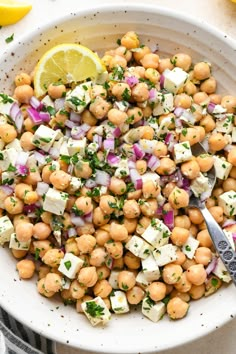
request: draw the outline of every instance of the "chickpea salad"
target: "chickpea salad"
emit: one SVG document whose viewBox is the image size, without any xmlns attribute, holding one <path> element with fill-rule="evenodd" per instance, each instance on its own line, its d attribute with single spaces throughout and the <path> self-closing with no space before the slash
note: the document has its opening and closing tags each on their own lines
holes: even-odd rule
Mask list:
<svg viewBox="0 0 236 354">
<path fill-rule="evenodd" d="M 92 325 L 105 324 L 110 320 L 112 312 L 119 315 L 129 312 L 133 306 L 140 305 L 142 314 L 154 322 L 158 322 L 166 313 L 172 319 L 181 319 L 187 314 L 192 300 L 196 300 L 214 293 L 225 283 L 229 283 L 231 278 L 215 250 L 200 211 L 188 205 L 192 193 L 203 201 L 235 249 L 236 231 L 236 97 L 229 94 L 224 96 L 217 93 L 217 85 L 210 62 L 204 61 L 194 63 L 187 53 L 175 53 L 170 57 L 160 57 L 158 53 L 142 43 L 135 32 L 130 31 L 117 41 L 115 48 L 105 52 L 100 59 L 106 70 L 96 81 L 91 79 L 66 85 L 61 80 L 48 84 L 46 94 L 38 98 L 34 94 L 33 73 L 20 73 L 15 78 L 15 89 L 12 96 L 0 92 L 0 244 L 8 248 L 17 262 L 16 266 L 20 279 L 29 279 L 37 275 L 37 291 L 48 299 L 59 293 L 62 302 L 73 305 L 77 312 L 85 314 Z M 213 165 L 216 171 L 217 182 L 212 192 L 206 175 Z M 208 153 L 194 157 L 191 148 L 199 141 Z"/>
</svg>

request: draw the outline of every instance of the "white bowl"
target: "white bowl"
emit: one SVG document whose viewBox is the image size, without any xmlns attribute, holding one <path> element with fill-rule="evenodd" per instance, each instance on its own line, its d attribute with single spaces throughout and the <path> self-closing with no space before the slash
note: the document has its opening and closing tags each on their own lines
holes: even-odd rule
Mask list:
<svg viewBox="0 0 236 354">
<path fill-rule="evenodd" d="M 97 327 L 93 329 L 84 316 L 76 313 L 75 309 L 69 306 L 65 306 L 57 299 L 46 299 L 38 294 L 34 281 L 19 281 L 15 268 L 15 261 L 6 249 L 0 248 L 0 266 L 1 272 L 0 305 L 17 319 L 34 330 L 54 340 L 85 350 L 104 353 L 151 353 L 174 347 L 195 339 L 206 334 L 230 320 L 232 316 L 236 315 L 236 292 L 233 285 L 223 288 L 212 296 L 192 302 L 187 317 L 179 321 L 171 321 L 166 317 L 158 323 L 153 323 L 142 316 L 140 311 L 135 311 L 130 314 L 119 316 L 115 316 L 105 328 Z M 48 26 L 33 31 L 15 46 L 11 46 L 8 52 L 1 55 L 0 64 L 0 92 L 11 92 L 14 76 L 20 71 L 25 70 L 29 73 L 43 53 L 55 44 L 66 42 L 80 42 L 94 50 L 101 52 L 116 45 L 116 40 L 129 30 L 136 30 L 142 41 L 152 47 L 158 46 L 161 53 L 168 54 L 182 51 L 190 54 L 194 61 L 202 59 L 212 63 L 214 75 L 218 80 L 220 92 L 236 94 L 235 82 L 233 78 L 236 72 L 235 51 L 235 43 L 213 28 L 177 13 L 154 6 L 121 5 L 110 5 L 91 10 L 79 12 L 66 17 Z"/>
</svg>

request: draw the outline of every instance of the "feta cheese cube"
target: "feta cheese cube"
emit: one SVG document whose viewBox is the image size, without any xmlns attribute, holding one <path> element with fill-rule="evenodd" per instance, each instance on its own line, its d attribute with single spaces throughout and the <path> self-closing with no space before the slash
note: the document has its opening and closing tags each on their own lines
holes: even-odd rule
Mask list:
<svg viewBox="0 0 236 354">
<path fill-rule="evenodd" d="M 74 192 L 81 188 L 82 184 L 81 179 L 80 179 L 76 177 L 71 177 L 70 184 L 70 186 L 69 187 L 71 192 Z"/>
<path fill-rule="evenodd" d="M 132 236 L 130 240 L 125 244 L 126 249 L 127 249 L 136 256 L 141 258 L 144 259 L 148 257 L 148 256 L 154 248 L 146 242 L 140 237 L 136 236 Z"/>
<path fill-rule="evenodd" d="M 137 274 L 136 279 L 136 283 L 141 286 L 141 287 L 146 288 L 151 282 L 148 281 L 145 276 L 143 272 L 144 271 L 141 271 Z"/>
<path fill-rule="evenodd" d="M 174 155 L 175 163 L 179 163 L 190 160 L 192 157 L 192 153 L 191 149 L 190 144 L 187 140 L 186 142 L 179 143 L 174 145 Z"/>
<path fill-rule="evenodd" d="M 190 187 L 192 191 L 196 197 L 200 197 L 202 193 L 210 189 L 209 182 L 208 183 L 208 178 L 205 176 L 200 172 L 198 177 L 193 180 L 192 181 Z"/>
<path fill-rule="evenodd" d="M 161 301 L 156 303 L 149 298 L 150 297 L 145 297 L 142 302 L 142 312 L 144 316 L 148 317 L 151 321 L 156 322 L 157 322 L 162 318 L 166 311 L 166 307 L 164 303 L 162 302 Z"/>
<path fill-rule="evenodd" d="M 121 314 L 129 312 L 129 307 L 126 296 L 125 292 L 121 291 L 116 291 L 110 296 L 111 306 L 113 311 L 117 314 Z"/>
<path fill-rule="evenodd" d="M 193 259 L 195 252 L 199 245 L 199 241 L 192 236 L 190 235 L 187 240 L 182 247 L 182 251 L 189 259 Z"/>
<path fill-rule="evenodd" d="M 161 248 L 156 249 L 153 251 L 153 255 L 155 259 L 158 266 L 163 266 L 176 260 L 177 259 L 176 250 L 177 252 L 177 247 L 171 244 L 166 244 L 166 245 L 159 247 Z"/>
<path fill-rule="evenodd" d="M 6 172 L 2 172 L 2 182 L 3 186 L 5 184 L 11 185 L 11 186 L 15 184 L 16 180 L 15 172 L 10 172 L 4 171 Z"/>
<path fill-rule="evenodd" d="M 233 126 L 231 135 L 232 139 L 232 143 L 236 143 L 236 127 L 234 127 Z"/>
<path fill-rule="evenodd" d="M 233 128 L 233 116 L 232 114 L 228 114 L 227 113 L 226 118 L 218 120 L 216 120 L 216 128 L 215 126 L 216 131 L 228 134 L 232 132 Z"/>
<path fill-rule="evenodd" d="M 10 112 L 13 105 L 16 101 L 16 100 L 6 94 L 2 93 L 0 93 L 0 112 L 2 115 L 6 115 L 10 116 Z"/>
<path fill-rule="evenodd" d="M 15 166 L 18 155 L 18 153 L 14 148 L 10 148 L 8 149 L 2 150 L 0 153 L 0 168 L 2 171 L 6 171 L 11 163 L 12 166 Z"/>
<path fill-rule="evenodd" d="M 142 182 L 144 183 L 151 180 L 154 184 L 156 188 L 159 185 L 160 177 L 157 173 L 153 172 L 147 172 L 142 175 L 141 174 Z"/>
<path fill-rule="evenodd" d="M 67 92 L 65 100 L 65 105 L 70 108 L 74 111 L 78 113 L 82 113 L 86 107 L 91 101 L 90 93 L 92 85 L 92 81 L 90 81 L 78 85 L 72 90 L 68 92 Z"/>
<path fill-rule="evenodd" d="M 236 192 L 232 190 L 231 190 L 220 195 L 218 199 L 218 205 L 222 207 L 225 215 L 227 216 L 231 216 L 236 215 Z"/>
<path fill-rule="evenodd" d="M 75 140 L 71 138 L 70 137 L 67 143 L 67 148 L 69 155 L 69 156 L 73 156 L 74 154 L 79 153 L 81 157 L 85 155 L 85 151 L 87 139 L 85 138 L 84 138 L 80 140 Z"/>
<path fill-rule="evenodd" d="M 217 264 L 213 272 L 214 276 L 215 275 L 223 281 L 227 283 L 229 283 L 231 280 L 231 278 L 228 272 L 221 259 L 219 257 L 217 260 Z"/>
<path fill-rule="evenodd" d="M 43 150 L 43 151 L 48 152 L 52 146 L 54 142 L 58 137 L 58 133 L 57 129 L 56 131 L 44 125 L 40 125 L 36 131 L 35 132 L 33 137 L 32 142 L 35 146 Z"/>
<path fill-rule="evenodd" d="M 18 152 L 24 151 L 23 150 L 21 146 L 20 141 L 20 140 L 16 138 L 17 139 L 15 139 L 10 143 L 8 143 L 5 147 L 5 149 L 9 149 L 12 148 L 16 150 Z"/>
<path fill-rule="evenodd" d="M 142 235 L 142 239 L 143 238 L 153 246 L 153 247 L 158 248 L 168 243 L 171 233 L 169 229 L 161 220 L 157 219 L 152 219 L 150 224 L 147 228 Z"/>
<path fill-rule="evenodd" d="M 69 155 L 69 154 L 67 146 L 68 138 L 66 137 L 64 137 L 62 143 L 60 147 L 60 155 L 70 156 Z"/>
<path fill-rule="evenodd" d="M 0 218 L 0 245 L 2 245 L 6 242 L 9 242 L 10 240 L 11 234 L 14 233 L 14 227 L 11 221 L 8 216 L 4 216 Z"/>
<path fill-rule="evenodd" d="M 173 94 L 171 93 L 164 93 L 158 92 L 157 95 L 157 102 L 154 107 L 153 110 L 153 115 L 156 116 L 169 113 L 169 112 L 173 111 L 174 107 L 174 101 Z"/>
<path fill-rule="evenodd" d="M 12 233 L 10 237 L 9 249 L 10 248 L 18 250 L 28 250 L 30 247 L 31 240 L 30 240 L 26 242 L 20 242 L 17 238 L 15 233 Z"/>
<path fill-rule="evenodd" d="M 76 277 L 76 276 L 79 270 L 82 268 L 84 261 L 80 258 L 71 253 L 67 252 L 69 253 L 65 253 L 64 257 L 61 259 L 60 264 L 58 270 L 62 273 L 67 277 L 71 279 L 77 278 Z"/>
<path fill-rule="evenodd" d="M 54 106 L 54 102 L 49 95 L 47 95 L 41 100 L 41 104 L 42 102 L 46 107 L 50 107 L 54 109 L 55 108 Z"/>
<path fill-rule="evenodd" d="M 144 259 L 141 261 L 142 265 L 143 273 L 148 282 L 151 282 L 160 278 L 160 271 L 158 266 L 152 254 L 151 254 L 145 259 Z"/>
<path fill-rule="evenodd" d="M 179 89 L 183 87 L 187 80 L 189 75 L 183 70 L 181 68 L 177 67 L 175 67 L 175 68 L 171 70 L 167 69 L 163 72 L 164 80 L 164 87 L 166 90 L 175 94 L 179 91 Z"/>
<path fill-rule="evenodd" d="M 215 106 L 212 113 L 215 117 L 216 115 L 216 118 L 221 119 L 225 117 L 225 115 L 226 111 L 228 110 L 221 105 L 218 104 L 216 105 Z"/>
<path fill-rule="evenodd" d="M 95 142 L 93 142 L 89 144 L 88 145 L 87 149 L 88 153 L 96 153 L 99 149 L 99 145 Z"/>
<path fill-rule="evenodd" d="M 108 279 L 109 284 L 111 285 L 113 289 L 119 289 L 118 282 L 118 276 L 120 272 L 115 270 L 112 270 Z"/>
<path fill-rule="evenodd" d="M 226 159 L 218 157 L 219 156 L 213 156 L 214 161 L 214 165 L 215 169 L 216 177 L 223 180 L 227 179 L 232 168 L 232 164 L 226 161 Z"/>
<path fill-rule="evenodd" d="M 43 202 L 43 209 L 57 215 L 62 215 L 64 212 L 69 195 L 67 193 L 51 188 L 50 187 L 45 195 L 45 198 Z"/>
<path fill-rule="evenodd" d="M 105 324 L 111 319 L 111 314 L 105 303 L 102 298 L 98 296 L 92 300 L 86 301 L 81 304 L 81 306 L 84 312 L 88 319 L 94 327 L 100 323 Z"/>
<path fill-rule="evenodd" d="M 129 172 L 128 161 L 127 159 L 121 159 L 116 170 L 114 175 L 116 176 L 114 177 L 122 178 L 128 176 L 129 176 Z"/>
</svg>

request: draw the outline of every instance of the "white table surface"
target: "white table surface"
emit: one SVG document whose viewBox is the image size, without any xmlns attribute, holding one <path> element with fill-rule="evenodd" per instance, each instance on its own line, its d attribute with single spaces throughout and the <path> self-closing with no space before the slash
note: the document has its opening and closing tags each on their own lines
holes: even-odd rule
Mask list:
<svg viewBox="0 0 236 354">
<path fill-rule="evenodd" d="M 2 51 L 7 48 L 7 44 L 5 43 L 5 39 L 14 33 L 14 41 L 17 41 L 20 36 L 41 25 L 68 13 L 73 12 L 88 6 L 92 7 L 95 4 L 104 3 L 104 1 L 98 0 L 91 0 L 88 2 L 85 0 L 29 0 L 32 4 L 33 8 L 29 14 L 21 21 L 14 25 L 1 28 L 0 33 L 0 50 Z M 189 16 L 194 16 L 220 29 L 230 36 L 236 39 L 236 4 L 231 3 L 230 0 L 183 0 L 179 1 L 173 0 L 145 0 L 145 3 L 153 3 L 189 14 Z M 173 350 L 162 352 L 164 354 L 199 354 L 236 354 L 235 346 L 236 342 L 236 318 L 226 325 L 207 336 L 189 344 L 180 347 Z M 57 354 L 84 354 L 84 352 L 57 343 Z M 113 2 L 125 3 L 129 2 L 144 3 L 144 1 L 138 0 L 113 0 Z"/>
</svg>

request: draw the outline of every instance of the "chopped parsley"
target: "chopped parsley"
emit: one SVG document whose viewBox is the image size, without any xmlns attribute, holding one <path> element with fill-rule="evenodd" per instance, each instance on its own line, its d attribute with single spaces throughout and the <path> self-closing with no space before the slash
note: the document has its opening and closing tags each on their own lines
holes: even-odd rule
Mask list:
<svg viewBox="0 0 236 354">
<path fill-rule="evenodd" d="M 8 43 L 12 42 L 14 39 L 14 32 L 13 34 L 5 39 L 5 42 Z"/>
<path fill-rule="evenodd" d="M 67 260 L 69 261 L 64 262 L 64 264 L 67 270 L 69 270 L 71 267 L 72 266 L 71 261 Z"/>
<path fill-rule="evenodd" d="M 90 302 L 86 302 L 86 310 L 85 310 L 90 316 L 94 318 L 98 318 L 104 315 L 104 308 L 99 305 L 94 301 L 88 301 Z"/>
</svg>

